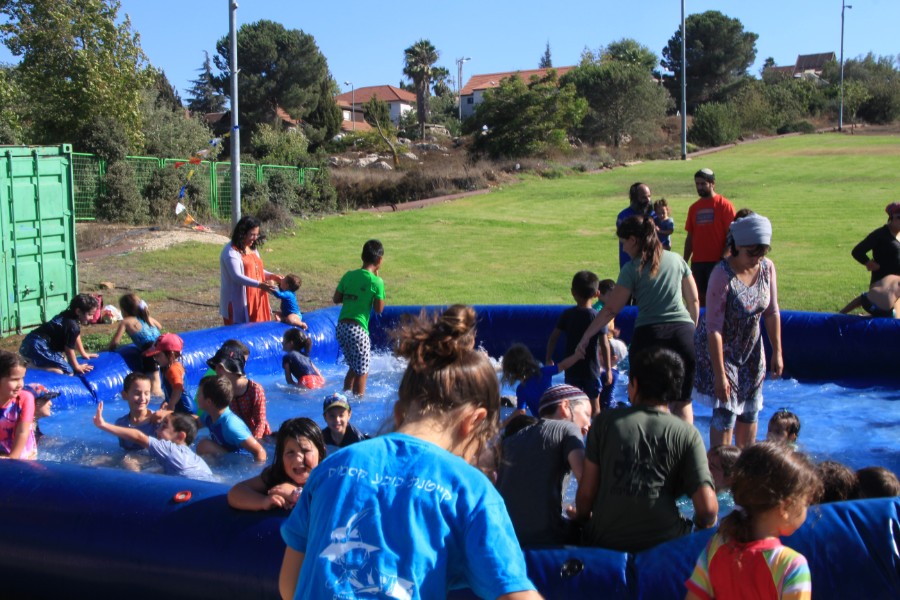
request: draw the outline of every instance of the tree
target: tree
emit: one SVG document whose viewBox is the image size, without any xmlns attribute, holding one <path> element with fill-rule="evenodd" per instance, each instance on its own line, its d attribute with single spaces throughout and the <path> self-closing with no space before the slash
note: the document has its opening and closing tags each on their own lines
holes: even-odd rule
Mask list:
<svg viewBox="0 0 900 600">
<path fill-rule="evenodd" d="M 210 140 L 214 137 L 209 127 L 202 119 L 202 115 L 186 116 L 184 109 L 173 110 L 167 103 L 158 101 L 156 89 L 145 90 L 141 106 L 143 126 L 142 130 L 144 142 L 143 154 L 158 157 L 188 157 L 201 150 L 208 150 L 207 159 L 214 160 L 221 149 L 221 144 L 211 145 Z"/>
<path fill-rule="evenodd" d="M 550 48 L 549 41 L 547 41 L 544 53 L 541 57 L 539 63 L 538 68 L 543 69 L 551 68 L 553 67 Z"/>
<path fill-rule="evenodd" d="M 405 64 L 403 71 L 404 75 L 412 81 L 415 91 L 417 102 L 417 115 L 420 132 L 420 138 L 424 140 L 425 132 L 425 125 L 428 119 L 428 102 L 430 83 L 433 77 L 434 64 L 439 58 L 439 53 L 430 41 L 421 39 L 403 51 Z"/>
<path fill-rule="evenodd" d="M 198 69 L 200 73 L 197 79 L 191 81 L 192 86 L 189 92 L 190 98 L 188 102 L 188 108 L 193 112 L 199 114 L 222 112 L 225 108 L 225 96 L 217 92 L 214 75 L 212 71 L 212 63 L 208 53 L 204 52 L 205 57 L 203 65 Z"/>
<path fill-rule="evenodd" d="M 280 120 L 279 109 L 295 119 L 304 121 L 304 131 L 309 139 L 323 140 L 333 126 L 327 119 L 335 112 L 329 109 L 334 103 L 334 99 L 321 96 L 333 87 L 326 60 L 319 50 L 313 36 L 296 29 L 287 29 L 282 25 L 266 19 L 255 23 L 242 25 L 237 34 L 239 65 L 238 85 L 240 96 L 239 104 L 242 142 L 248 143 L 256 129 L 263 123 L 273 124 Z M 227 36 L 217 41 L 214 62 L 221 74 L 214 78 L 216 91 L 230 99 L 230 45 Z"/>
<path fill-rule="evenodd" d="M 279 165 L 302 166 L 308 157 L 308 142 L 300 128 L 287 129 L 268 124 L 262 124 L 256 131 L 251 139 L 252 155 L 262 163 Z"/>
<path fill-rule="evenodd" d="M 444 67 L 434 67 L 432 70 L 432 80 L 433 78 L 432 91 L 435 96 L 441 97 L 448 96 L 453 96 L 453 92 L 448 82 L 450 74 L 449 70 Z"/>
<path fill-rule="evenodd" d="M 642 45 L 634 39 L 628 38 L 623 39 L 610 43 L 601 53 L 601 61 L 609 61 L 611 60 L 635 66 L 647 72 L 651 72 L 656 69 L 659 62 L 657 55 L 647 47 Z"/>
<path fill-rule="evenodd" d="M 660 130 L 667 111 L 673 102 L 664 88 L 654 83 L 646 64 L 608 60 L 600 64 L 581 65 L 570 71 L 560 80 L 562 84 L 572 83 L 579 95 L 586 99 L 590 108 L 578 131 L 581 138 L 592 143 L 603 142 L 619 147 L 625 140 L 632 139 L 648 141 L 654 138 Z"/>
<path fill-rule="evenodd" d="M 685 21 L 686 37 L 686 60 L 687 102 L 689 110 L 712 98 L 737 80 L 747 75 L 747 70 L 756 58 L 755 42 L 758 38 L 757 34 L 745 31 L 740 20 L 727 17 L 719 11 L 707 11 L 700 14 L 690 15 Z M 679 27 L 662 52 L 663 56 L 661 63 L 664 68 L 674 73 L 674 77 L 669 81 L 671 93 L 680 97 L 681 81 L 681 51 L 682 35 Z"/>
<path fill-rule="evenodd" d="M 363 105 L 363 109 L 366 122 L 375 127 L 381 139 L 392 153 L 394 166 L 395 168 L 399 166 L 399 154 L 395 142 L 396 132 L 393 123 L 390 118 L 390 109 L 387 103 L 379 100 L 374 95 Z"/>
<path fill-rule="evenodd" d="M 466 122 L 468 127 L 477 131 L 472 149 L 476 152 L 486 152 L 493 158 L 541 155 L 553 150 L 564 150 L 568 148 L 568 133 L 580 123 L 587 109 L 587 102 L 577 95 L 574 85 L 558 85 L 556 71 L 551 69 L 543 79 L 534 75 L 527 84 L 517 75 L 503 79 L 497 87 L 486 92 L 483 103 L 479 104 L 473 117 Z"/>
<path fill-rule="evenodd" d="M 149 69 L 149 77 L 151 81 L 151 88 L 155 90 L 156 96 L 155 102 L 161 106 L 174 110 L 183 110 L 183 104 L 179 95 L 176 89 L 168 80 L 163 70 L 159 70 L 151 66 Z"/>
<path fill-rule="evenodd" d="M 22 119 L 26 98 L 19 82 L 19 73 L 14 67 L 0 66 L 0 144 L 21 144 L 25 141 Z"/>
<path fill-rule="evenodd" d="M 146 58 L 141 49 L 138 34 L 133 32 L 128 17 L 118 23 L 119 0 L 6 0 L 0 3 L 0 12 L 7 19 L 0 27 L 0 37 L 13 55 L 23 57 L 19 66 L 21 87 L 28 99 L 26 110 L 33 132 L 32 143 L 57 143 L 68 140 L 77 141 L 85 127 L 99 114 L 120 122 L 124 126 L 131 148 L 139 150 L 141 143 L 140 99 L 150 74 L 144 69 Z"/>
</svg>

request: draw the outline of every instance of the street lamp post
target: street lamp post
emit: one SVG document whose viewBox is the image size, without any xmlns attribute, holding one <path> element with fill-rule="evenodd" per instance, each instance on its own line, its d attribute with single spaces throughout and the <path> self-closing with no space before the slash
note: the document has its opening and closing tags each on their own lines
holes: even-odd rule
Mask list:
<svg viewBox="0 0 900 600">
<path fill-rule="evenodd" d="M 352 131 L 355 132 L 355 87 L 353 83 L 345 80 L 344 85 L 351 85 L 351 123 Z"/>
<path fill-rule="evenodd" d="M 685 5 L 684 0 L 681 0 L 681 32 L 682 36 L 681 53 L 681 160 L 687 160 L 687 145 L 686 136 L 687 132 L 686 117 L 686 39 L 685 16 Z"/>
<path fill-rule="evenodd" d="M 237 54 L 237 17 L 236 12 L 239 4 L 233 0 L 229 0 L 229 29 L 230 55 L 229 68 L 230 72 L 231 112 L 230 172 L 231 178 L 231 211 L 232 223 L 234 227 L 241 218 L 240 159 L 240 136 L 238 110 L 238 94 L 239 90 L 238 81 L 239 74 Z"/>
<path fill-rule="evenodd" d="M 469 57 L 464 57 L 456 59 L 457 71 L 457 85 L 458 107 L 458 117 L 461 122 L 462 119 L 461 91 L 462 83 L 462 79 L 463 63 L 472 59 Z"/>
<path fill-rule="evenodd" d="M 839 118 L 838 131 L 842 131 L 843 119 L 844 97 L 844 32 L 845 10 L 848 9 L 852 9 L 852 5 L 846 5 L 844 0 L 842 0 L 841 23 L 841 35 L 840 58 L 840 99 Z"/>
</svg>

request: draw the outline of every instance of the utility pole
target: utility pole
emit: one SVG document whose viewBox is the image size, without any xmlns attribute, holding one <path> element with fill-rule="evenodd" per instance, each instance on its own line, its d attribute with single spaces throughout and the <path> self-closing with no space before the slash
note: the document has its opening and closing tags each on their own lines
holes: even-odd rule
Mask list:
<svg viewBox="0 0 900 600">
<path fill-rule="evenodd" d="M 231 175 L 231 205 L 232 227 L 236 226 L 241 217 L 240 170 L 240 135 L 238 113 L 238 82 L 237 37 L 236 14 L 238 3 L 234 0 L 228 0 L 229 12 L 230 60 L 231 119 L 230 171 Z"/>
<path fill-rule="evenodd" d="M 844 33 L 845 11 L 847 9 L 852 9 L 852 5 L 846 5 L 844 0 L 842 0 L 841 23 L 840 65 L 840 99 L 839 118 L 838 131 L 842 131 L 843 121 L 844 97 Z"/>
</svg>

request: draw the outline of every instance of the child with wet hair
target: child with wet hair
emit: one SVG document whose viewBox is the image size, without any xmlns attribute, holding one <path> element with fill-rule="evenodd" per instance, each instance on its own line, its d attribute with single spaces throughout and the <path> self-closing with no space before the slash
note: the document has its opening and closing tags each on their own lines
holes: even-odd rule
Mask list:
<svg viewBox="0 0 900 600">
<path fill-rule="evenodd" d="M 731 487 L 734 467 L 741 453 L 741 449 L 738 446 L 730 445 L 719 445 L 710 449 L 707 454 L 709 469 L 714 481 L 716 490 L 719 491 L 727 490 Z"/>
<path fill-rule="evenodd" d="M 435 319 L 424 316 L 403 322 L 394 333 L 397 355 L 408 360 L 393 411 L 395 431 L 345 448 L 332 455 L 311 473 L 303 493 L 280 531 L 287 545 L 278 583 L 282 598 L 301 597 L 313 589 L 334 597 L 352 597 L 363 587 L 382 597 L 443 598 L 451 585 L 469 586 L 478 597 L 530 600 L 539 597 L 527 576 L 524 559 L 502 499 L 487 476 L 473 466 L 497 431 L 500 406 L 499 384 L 489 357 L 474 349 L 475 310 L 456 304 Z"/>
<path fill-rule="evenodd" d="M 845 501 L 857 497 L 858 489 L 858 480 L 855 472 L 847 466 L 837 461 L 827 460 L 816 464 L 816 471 L 825 488 L 819 502 L 825 503 Z"/>
<path fill-rule="evenodd" d="M 801 554 L 781 544 L 779 537 L 792 535 L 805 522 L 808 506 L 816 502 L 823 489 L 811 461 L 785 444 L 763 442 L 744 449 L 734 468 L 732 490 L 735 502 L 735 510 L 723 519 L 718 530 L 699 557 L 691 578 L 686 582 L 687 590 L 686 600 L 718 598 L 795 599 L 809 599 L 811 595 L 811 576 L 806 558 Z"/>
<path fill-rule="evenodd" d="M 781 408 L 773 414 L 768 424 L 767 441 L 779 443 L 786 443 L 796 449 L 799 434 L 801 425 L 799 417 L 785 408 Z"/>
<path fill-rule="evenodd" d="M 887 498 L 900 496 L 900 481 L 896 475 L 891 471 L 883 467 L 874 466 L 860 469 L 856 472 L 858 487 L 857 498 L 861 499 L 872 498 Z"/>
</svg>

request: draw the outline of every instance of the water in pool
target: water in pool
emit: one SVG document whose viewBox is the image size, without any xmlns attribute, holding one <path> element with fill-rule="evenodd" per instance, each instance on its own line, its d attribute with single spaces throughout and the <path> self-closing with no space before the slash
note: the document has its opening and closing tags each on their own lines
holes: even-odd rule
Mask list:
<svg viewBox="0 0 900 600">
<path fill-rule="evenodd" d="M 768 420 L 777 409 L 785 408 L 801 416 L 799 446 L 816 460 L 835 459 L 855 468 L 878 465 L 900 473 L 900 454 L 896 449 L 900 433 L 900 392 L 892 388 L 848 388 L 829 383 L 799 383 L 793 380 L 766 381 L 765 388 L 765 407 L 760 415 L 759 437 L 764 439 Z M 42 438 L 39 449 L 41 460 L 82 464 L 117 463 L 122 454 L 116 437 L 99 431 L 92 424 L 94 407 L 55 411 L 51 417 L 41 421 Z M 286 385 L 281 378 L 256 379 L 266 390 L 268 419 L 274 431 L 287 418 L 307 416 L 323 426 L 322 399 L 326 394 L 340 389 L 346 369 L 341 365 L 318 365 L 329 382 L 323 390 L 306 391 Z M 374 356 L 366 397 L 361 401 L 351 400 L 353 408 L 352 423 L 366 433 L 375 434 L 390 427 L 392 406 L 405 364 L 386 353 Z M 254 463 L 249 455 L 231 455 L 211 467 L 224 483 L 231 483 L 257 474 L 262 466 Z M 105 399 L 104 417 L 110 422 L 127 412 L 127 406 L 121 398 Z M 707 445 L 711 409 L 695 404 L 695 422 Z M 615 398 L 623 402 L 627 397 L 625 386 L 626 377 L 621 377 L 615 392 Z M 265 444 L 270 459 L 275 445 L 273 441 Z M 514 390 L 505 387 L 502 392 L 506 396 L 514 396 Z M 505 408 L 503 417 L 513 409 Z"/>
</svg>

